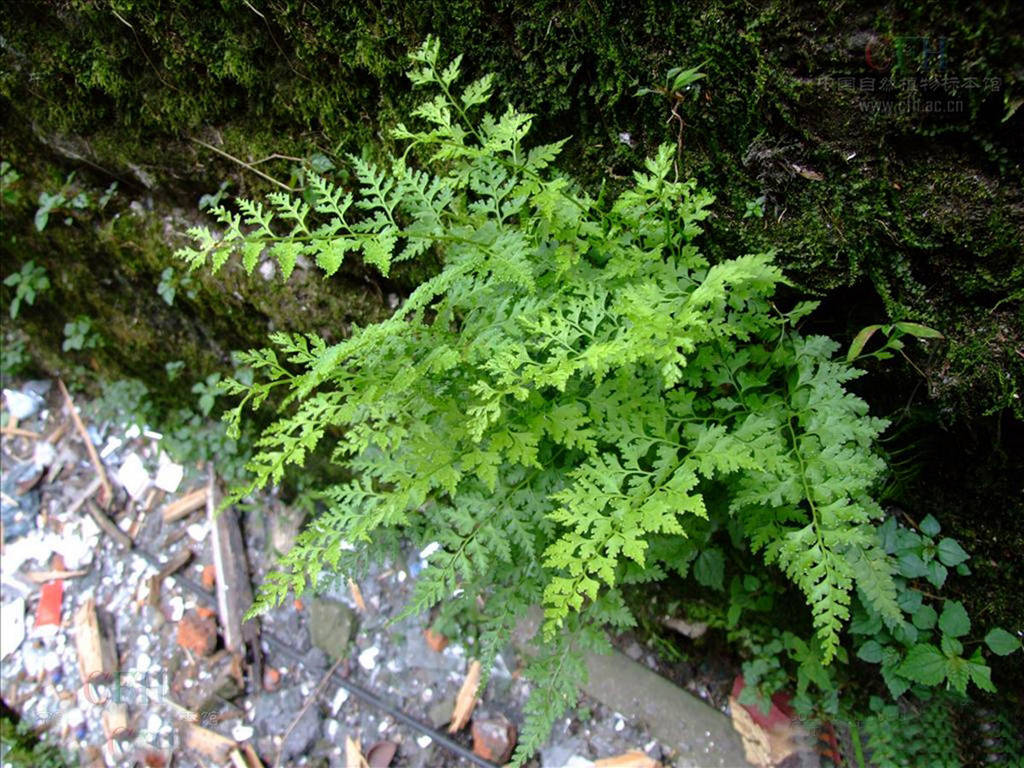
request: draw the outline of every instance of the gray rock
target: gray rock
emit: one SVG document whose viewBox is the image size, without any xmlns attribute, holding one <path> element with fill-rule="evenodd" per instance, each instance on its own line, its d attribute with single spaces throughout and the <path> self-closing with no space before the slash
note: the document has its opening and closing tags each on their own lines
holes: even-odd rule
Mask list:
<svg viewBox="0 0 1024 768">
<path fill-rule="evenodd" d="M 541 768 L 564 768 L 573 756 L 587 753 L 584 743 L 579 738 L 572 738 L 564 741 L 555 740 L 540 748 Z"/>
<path fill-rule="evenodd" d="M 427 715 L 428 722 L 435 728 L 440 728 L 450 722 L 456 700 L 456 695 L 450 692 L 435 702 L 428 708 Z"/>
<path fill-rule="evenodd" d="M 283 736 L 296 714 L 304 704 L 304 697 L 298 687 L 292 687 L 273 693 L 264 694 L 256 699 L 253 711 L 253 726 L 260 732 L 269 736 Z M 281 746 L 281 762 L 287 764 L 292 760 L 307 753 L 320 734 L 320 714 L 318 706 L 311 706 L 304 713 Z"/>
<path fill-rule="evenodd" d="M 346 656 L 356 621 L 353 611 L 343 603 L 332 598 L 321 597 L 314 599 L 310 607 L 310 632 L 313 645 L 325 652 L 331 661 L 336 661 Z"/>
</svg>

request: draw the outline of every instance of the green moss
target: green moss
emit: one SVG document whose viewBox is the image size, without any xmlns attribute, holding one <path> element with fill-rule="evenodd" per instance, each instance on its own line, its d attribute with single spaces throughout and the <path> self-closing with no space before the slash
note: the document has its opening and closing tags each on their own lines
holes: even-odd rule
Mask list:
<svg viewBox="0 0 1024 768">
<path fill-rule="evenodd" d="M 949 335 L 948 353 L 929 368 L 931 389 L 963 415 L 1010 405 L 1024 383 L 1011 365 L 1009 386 L 980 356 L 1002 337 L 981 315 L 1000 302 L 1013 338 L 1020 338 L 1021 146 L 1014 138 L 1024 131 L 1024 111 L 1002 123 L 1008 105 L 1022 96 L 1018 63 L 1024 56 L 1024 6 L 1012 2 L 933 4 L 894 2 L 820 4 L 715 0 L 686 4 L 597 0 L 575 5 L 549 0 L 488 5 L 471 0 L 333 4 L 321 7 L 286 1 L 260 11 L 240 0 L 208 0 L 182 7 L 145 0 L 104 5 L 85 3 L 16 4 L 0 20 L 0 93 L 6 112 L 4 127 L 25 154 L 74 153 L 122 180 L 135 196 L 152 195 L 161 210 L 194 208 L 197 198 L 230 178 L 232 191 L 255 196 L 269 188 L 264 179 L 192 140 L 198 138 L 249 164 L 277 154 L 301 158 L 319 152 L 338 160 L 346 152 L 378 154 L 390 145 L 387 128 L 408 117 L 416 98 L 403 75 L 405 54 L 429 32 L 439 32 L 447 49 L 463 52 L 469 76 L 494 71 L 505 98 L 538 115 L 535 135 L 541 140 L 574 136 L 566 151 L 567 169 L 593 189 L 631 172 L 655 144 L 677 139 L 663 99 L 633 96 L 638 86 L 656 82 L 670 65 L 700 66 L 707 76 L 695 96 L 684 100 L 681 169 L 718 191 L 720 201 L 707 250 L 725 255 L 744 248 L 777 247 L 784 267 L 803 287 L 821 293 L 853 289 L 864 307 L 882 305 L 890 318 L 930 321 Z M 867 44 L 886 37 L 946 38 L 946 72 L 960 78 L 1000 78 L 997 89 L 959 87 L 962 112 L 882 114 L 861 109 L 874 96 L 838 85 L 837 77 L 875 74 L 864 62 Z M 288 182 L 296 161 L 278 158 L 259 163 L 260 170 Z M 740 219 L 747 200 L 766 196 L 765 220 Z M 356 264 L 343 290 L 370 287 Z M 289 311 L 279 295 L 254 310 Z M 849 337 L 858 329 L 830 318 Z M 980 348 L 974 336 L 992 332 Z"/>
</svg>

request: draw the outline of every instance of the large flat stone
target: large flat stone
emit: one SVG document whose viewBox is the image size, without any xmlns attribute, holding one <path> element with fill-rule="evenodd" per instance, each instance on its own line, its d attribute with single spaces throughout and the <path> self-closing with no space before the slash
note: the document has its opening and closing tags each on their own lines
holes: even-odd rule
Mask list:
<svg viewBox="0 0 1024 768">
<path fill-rule="evenodd" d="M 748 766 L 740 738 L 725 715 L 642 665 L 616 651 L 608 655 L 590 654 L 587 659 L 589 679 L 583 688 L 586 693 L 626 717 L 644 722 L 654 737 L 679 753 L 675 763 L 678 768 L 740 768 Z"/>
</svg>

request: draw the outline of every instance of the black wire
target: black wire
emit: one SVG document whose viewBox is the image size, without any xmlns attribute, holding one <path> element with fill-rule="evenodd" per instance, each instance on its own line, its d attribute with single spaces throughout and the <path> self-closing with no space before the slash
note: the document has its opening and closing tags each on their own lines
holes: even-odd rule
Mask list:
<svg viewBox="0 0 1024 768">
<path fill-rule="evenodd" d="M 499 768 L 496 764 L 479 756 L 448 736 L 425 724 L 385 701 L 371 691 L 343 677 L 339 671 L 335 670 L 332 675 L 334 682 L 369 705 L 385 712 L 409 727 L 426 735 L 451 752 L 481 768 Z M 262 629 L 260 634 L 263 639 L 278 652 L 287 657 L 294 663 L 303 663 L 304 656 L 287 643 L 268 630 Z M 215 605 L 217 599 L 188 576 L 174 575 L 175 582 L 182 585 L 207 605 Z M 165 565 L 149 552 L 133 545 L 129 551 L 139 556 L 159 571 Z"/>
</svg>

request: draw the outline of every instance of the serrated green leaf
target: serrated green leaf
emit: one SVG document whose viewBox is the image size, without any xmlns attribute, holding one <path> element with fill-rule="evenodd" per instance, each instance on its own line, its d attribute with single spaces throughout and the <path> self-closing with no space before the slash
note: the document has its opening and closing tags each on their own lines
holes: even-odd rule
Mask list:
<svg viewBox="0 0 1024 768">
<path fill-rule="evenodd" d="M 857 653 L 858 658 L 870 663 L 881 663 L 883 656 L 883 648 L 876 640 L 870 640 L 861 646 Z"/>
<path fill-rule="evenodd" d="M 918 644 L 911 648 L 897 670 L 899 674 L 909 679 L 922 684 L 932 686 L 938 685 L 945 679 L 947 670 L 947 659 L 938 648 L 930 644 Z"/>
<path fill-rule="evenodd" d="M 1022 645 L 1021 639 L 1005 630 L 997 627 L 989 631 L 985 637 L 985 642 L 989 649 L 994 653 L 1001 656 L 1005 656 L 1021 649 Z"/>
<path fill-rule="evenodd" d="M 953 637 L 960 637 L 967 634 L 970 630 L 971 624 L 967 613 L 961 602 L 951 600 L 946 602 L 944 606 L 938 622 L 940 630 L 944 633 Z"/>
</svg>

